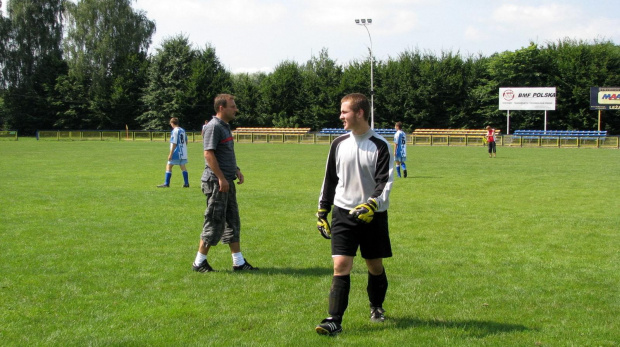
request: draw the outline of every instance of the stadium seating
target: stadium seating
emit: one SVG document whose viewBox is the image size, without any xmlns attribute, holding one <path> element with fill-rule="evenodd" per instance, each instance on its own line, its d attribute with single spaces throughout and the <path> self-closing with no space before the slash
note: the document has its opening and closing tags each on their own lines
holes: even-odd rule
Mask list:
<svg viewBox="0 0 620 347">
<path fill-rule="evenodd" d="M 288 134 L 299 135 L 308 133 L 312 129 L 308 128 L 277 128 L 255 127 L 237 127 L 232 133 L 267 133 Z"/>
<path fill-rule="evenodd" d="M 320 133 L 325 134 L 345 134 L 347 131 L 342 128 L 323 128 L 320 132 Z M 394 135 L 396 131 L 395 129 L 391 129 L 387 128 L 388 129 L 374 129 L 378 134 L 383 135 Z"/>
<path fill-rule="evenodd" d="M 536 138 L 540 137 L 551 138 L 579 138 L 584 139 L 591 138 L 589 139 L 604 138 L 607 136 L 607 131 L 595 131 L 573 130 L 516 130 L 513 132 L 513 136 L 520 136 L 524 138 Z"/>
<path fill-rule="evenodd" d="M 417 136 L 440 135 L 463 136 L 485 136 L 488 132 L 484 129 L 428 129 L 423 128 L 417 129 L 411 135 Z M 495 129 L 495 136 L 501 136 L 501 129 Z"/>
</svg>

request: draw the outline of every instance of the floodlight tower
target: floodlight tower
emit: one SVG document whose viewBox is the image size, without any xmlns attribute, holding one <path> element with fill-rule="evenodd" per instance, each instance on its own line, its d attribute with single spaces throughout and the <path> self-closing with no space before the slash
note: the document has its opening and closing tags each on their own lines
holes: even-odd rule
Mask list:
<svg viewBox="0 0 620 347">
<path fill-rule="evenodd" d="M 370 41 L 370 65 L 371 75 L 370 73 L 371 79 L 370 91 L 371 97 L 371 128 L 374 129 L 374 93 L 375 95 L 374 86 L 374 77 L 373 70 L 374 60 L 372 50 L 372 39 L 369 30 L 367 26 L 372 24 L 372 19 L 368 18 L 369 19 L 355 19 L 355 24 L 364 26 L 367 30 Z"/>
</svg>

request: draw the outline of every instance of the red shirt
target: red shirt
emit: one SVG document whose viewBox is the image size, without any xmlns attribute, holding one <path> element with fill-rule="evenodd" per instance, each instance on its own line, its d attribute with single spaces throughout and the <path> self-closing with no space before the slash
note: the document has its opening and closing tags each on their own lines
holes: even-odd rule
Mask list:
<svg viewBox="0 0 620 347">
<path fill-rule="evenodd" d="M 487 131 L 487 141 L 490 142 L 495 142 L 494 133 L 495 129 L 491 129 Z"/>
</svg>

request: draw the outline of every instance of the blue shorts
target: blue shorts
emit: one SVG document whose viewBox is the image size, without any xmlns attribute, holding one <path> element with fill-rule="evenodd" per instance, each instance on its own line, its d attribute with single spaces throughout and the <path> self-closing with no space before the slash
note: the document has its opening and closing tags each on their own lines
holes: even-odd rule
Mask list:
<svg viewBox="0 0 620 347">
<path fill-rule="evenodd" d="M 406 157 L 395 156 L 395 161 L 398 162 L 404 162 L 406 161 Z"/>
<path fill-rule="evenodd" d="M 184 165 L 188 163 L 188 160 L 186 159 L 175 159 L 167 162 L 168 165 Z"/>
</svg>

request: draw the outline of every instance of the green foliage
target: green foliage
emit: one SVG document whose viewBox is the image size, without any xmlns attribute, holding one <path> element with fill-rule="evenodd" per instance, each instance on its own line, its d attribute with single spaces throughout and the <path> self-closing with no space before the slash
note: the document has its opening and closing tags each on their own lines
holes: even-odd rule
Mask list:
<svg viewBox="0 0 620 347">
<path fill-rule="evenodd" d="M 52 89 L 58 76 L 66 72 L 66 64 L 62 59 L 61 43 L 62 37 L 64 2 L 60 0 L 42 1 L 10 0 L 7 5 L 8 18 L 0 18 L 0 67 L 3 71 L 0 75 L 0 84 L 3 88 L 5 103 L 5 109 L 3 122 L 10 128 L 16 128 L 27 134 L 32 134 L 37 128 L 49 128 L 53 127 L 56 110 L 46 99 Z"/>
<path fill-rule="evenodd" d="M 419 101 L 417 84 L 421 59 L 421 55 L 417 52 L 405 52 L 400 55 L 398 59 L 390 59 L 386 62 L 378 67 L 377 74 L 382 75 L 383 84 L 377 87 L 377 108 L 380 120 L 386 115 L 390 115 L 390 123 L 394 123 L 398 121 L 404 122 L 404 131 L 413 131 L 411 125 L 414 124 L 414 120 L 421 110 L 421 104 Z"/>
<path fill-rule="evenodd" d="M 554 63 L 549 78 L 549 84 L 557 86 L 558 96 L 556 103 L 556 113 L 567 116 L 556 119 L 554 112 L 549 122 L 554 129 L 596 129 L 597 119 L 594 114 L 588 112 L 590 87 L 597 86 L 620 86 L 620 51 L 619 47 L 608 42 L 595 42 L 594 44 L 566 39 L 553 43 L 548 43 L 545 52 Z M 611 112 L 612 117 L 608 119 L 604 128 L 608 130 L 619 129 L 620 119 Z"/>
<path fill-rule="evenodd" d="M 216 95 L 222 93 L 231 93 L 232 89 L 231 73 L 227 72 L 217 57 L 215 48 L 208 44 L 203 50 L 196 52 L 195 58 L 192 62 L 191 67 L 191 75 L 187 83 L 187 91 L 189 108 L 184 115 L 184 123 L 188 129 L 200 129 L 205 120 L 210 120 L 212 115 L 214 114 L 213 101 Z"/>
<path fill-rule="evenodd" d="M 151 42 L 151 37 L 155 30 L 155 23 L 147 18 L 143 11 L 134 11 L 131 6 L 132 0 L 81 0 L 76 4 L 67 2 L 69 23 L 64 44 L 66 59 L 69 69 L 68 76 L 60 81 L 57 91 L 75 97 L 63 103 L 67 106 L 64 112 L 60 112 L 57 126 L 66 128 L 83 127 L 94 129 L 115 129 L 124 128 L 126 124 L 134 125 L 136 117 L 144 111 L 140 99 L 141 91 L 145 84 L 146 52 Z M 83 119 L 75 119 L 76 115 Z"/>
<path fill-rule="evenodd" d="M 238 126 L 253 127 L 262 126 L 267 123 L 264 115 L 259 111 L 263 104 L 260 86 L 262 82 L 266 77 L 266 73 L 242 74 L 231 75 L 232 88 L 236 99 L 236 103 L 239 109 L 236 119 L 234 123 Z"/>
<path fill-rule="evenodd" d="M 168 122 L 171 117 L 178 117 L 182 125 L 188 129 L 200 129 L 201 125 L 213 114 L 213 100 L 217 94 L 231 91 L 232 85 L 230 74 L 223 67 L 216 56 L 214 47 L 208 46 L 203 50 L 196 50 L 192 48 L 187 37 L 177 36 L 166 40 L 152 58 L 148 73 L 148 85 L 144 93 L 143 100 L 148 110 L 138 118 L 144 129 L 163 129 L 167 127 Z"/>
<path fill-rule="evenodd" d="M 620 205 L 620 163 L 617 150 L 592 149 L 498 148 L 498 159 L 489 159 L 483 147 L 409 147 L 409 178 L 395 181 L 390 198 L 390 228 L 394 257 L 384 261 L 390 284 L 385 304 L 387 318 L 384 324 L 369 323 L 365 264 L 359 256 L 355 259 L 349 307 L 344 319 L 344 332 L 335 339 L 317 335 L 312 328 L 326 315 L 332 267 L 329 243 L 316 232 L 316 209 L 324 168 L 328 145 L 265 144 L 235 144 L 239 163 L 245 173 L 245 183 L 238 186 L 244 256 L 261 270 L 254 273 L 232 273 L 229 247 L 220 244 L 210 250 L 209 261 L 220 272 L 201 274 L 190 271 L 197 249 L 206 201 L 198 186 L 204 163 L 201 142 L 189 143 L 190 189 L 183 189 L 180 171 L 174 167 L 170 190 L 155 188 L 163 180 L 167 142 L 39 142 L 29 138 L 0 143 L 2 221 L 0 225 L 0 336 L 3 346 L 196 346 L 200 345 L 233 346 L 341 345 L 346 346 L 615 346 L 620 339 L 618 284 Z"/>
<path fill-rule="evenodd" d="M 144 102 L 148 110 L 138 119 L 144 129 L 165 129 L 170 117 L 179 117 L 182 123 L 184 113 L 188 105 L 187 96 L 187 82 L 192 74 L 192 65 L 196 52 L 192 49 L 187 37 L 177 36 L 165 40 L 157 50 L 157 54 L 152 58 L 148 72 L 148 84 L 143 97 Z"/>
<path fill-rule="evenodd" d="M 207 45 L 202 49 L 194 49 L 182 35 L 168 39 L 148 58 L 147 53 L 156 26 L 143 11 L 132 10 L 133 0 L 108 0 L 50 1 L 10 0 L 7 5 L 9 17 L 0 17 L 0 94 L 4 101 L 0 114 L 0 123 L 28 134 L 40 128 L 121 129 L 127 125 L 133 128 L 152 129 L 166 128 L 170 116 L 178 116 L 188 130 L 198 129 L 213 113 L 211 102 L 216 94 L 226 92 L 236 94 L 240 110 L 234 126 L 309 127 L 316 130 L 326 127 L 339 127 L 339 101 L 346 93 L 359 92 L 370 95 L 370 59 L 340 64 L 330 58 L 326 47 L 304 64 L 284 60 L 270 73 L 232 75 L 218 59 L 215 47 Z M 391 129 L 396 121 L 402 121 L 407 131 L 419 128 L 480 128 L 489 124 L 501 128 L 505 123 L 505 113 L 497 110 L 498 87 L 557 87 L 556 110 L 549 113 L 548 126 L 553 129 L 594 129 L 598 126 L 596 113 L 589 110 L 589 88 L 593 86 L 620 86 L 620 46 L 606 40 L 580 41 L 569 38 L 541 45 L 533 43 L 518 50 L 498 53 L 489 56 L 463 56 L 458 52 L 445 51 L 438 54 L 417 50 L 408 50 L 384 61 L 373 61 L 375 127 Z M 542 129 L 543 123 L 540 111 L 520 111 L 512 113 L 511 128 Z M 613 112 L 606 112 L 601 127 L 612 134 L 620 133 L 620 118 Z"/>
<path fill-rule="evenodd" d="M 264 102 L 260 110 L 271 124 L 267 123 L 266 126 L 285 127 L 298 127 L 304 124 L 306 114 L 303 112 L 305 108 L 303 73 L 302 69 L 298 63 L 290 61 L 284 61 L 277 66 L 274 71 L 263 80 L 260 87 Z"/>
<path fill-rule="evenodd" d="M 343 95 L 341 83 L 343 72 L 342 68 L 332 59 L 329 58 L 328 49 L 322 49 L 318 57 L 314 57 L 307 63 L 303 72 L 303 77 L 305 97 L 305 107 L 302 126 L 318 129 L 329 127 L 339 127 L 341 123 L 338 117 L 340 105 L 340 100 Z"/>
</svg>

